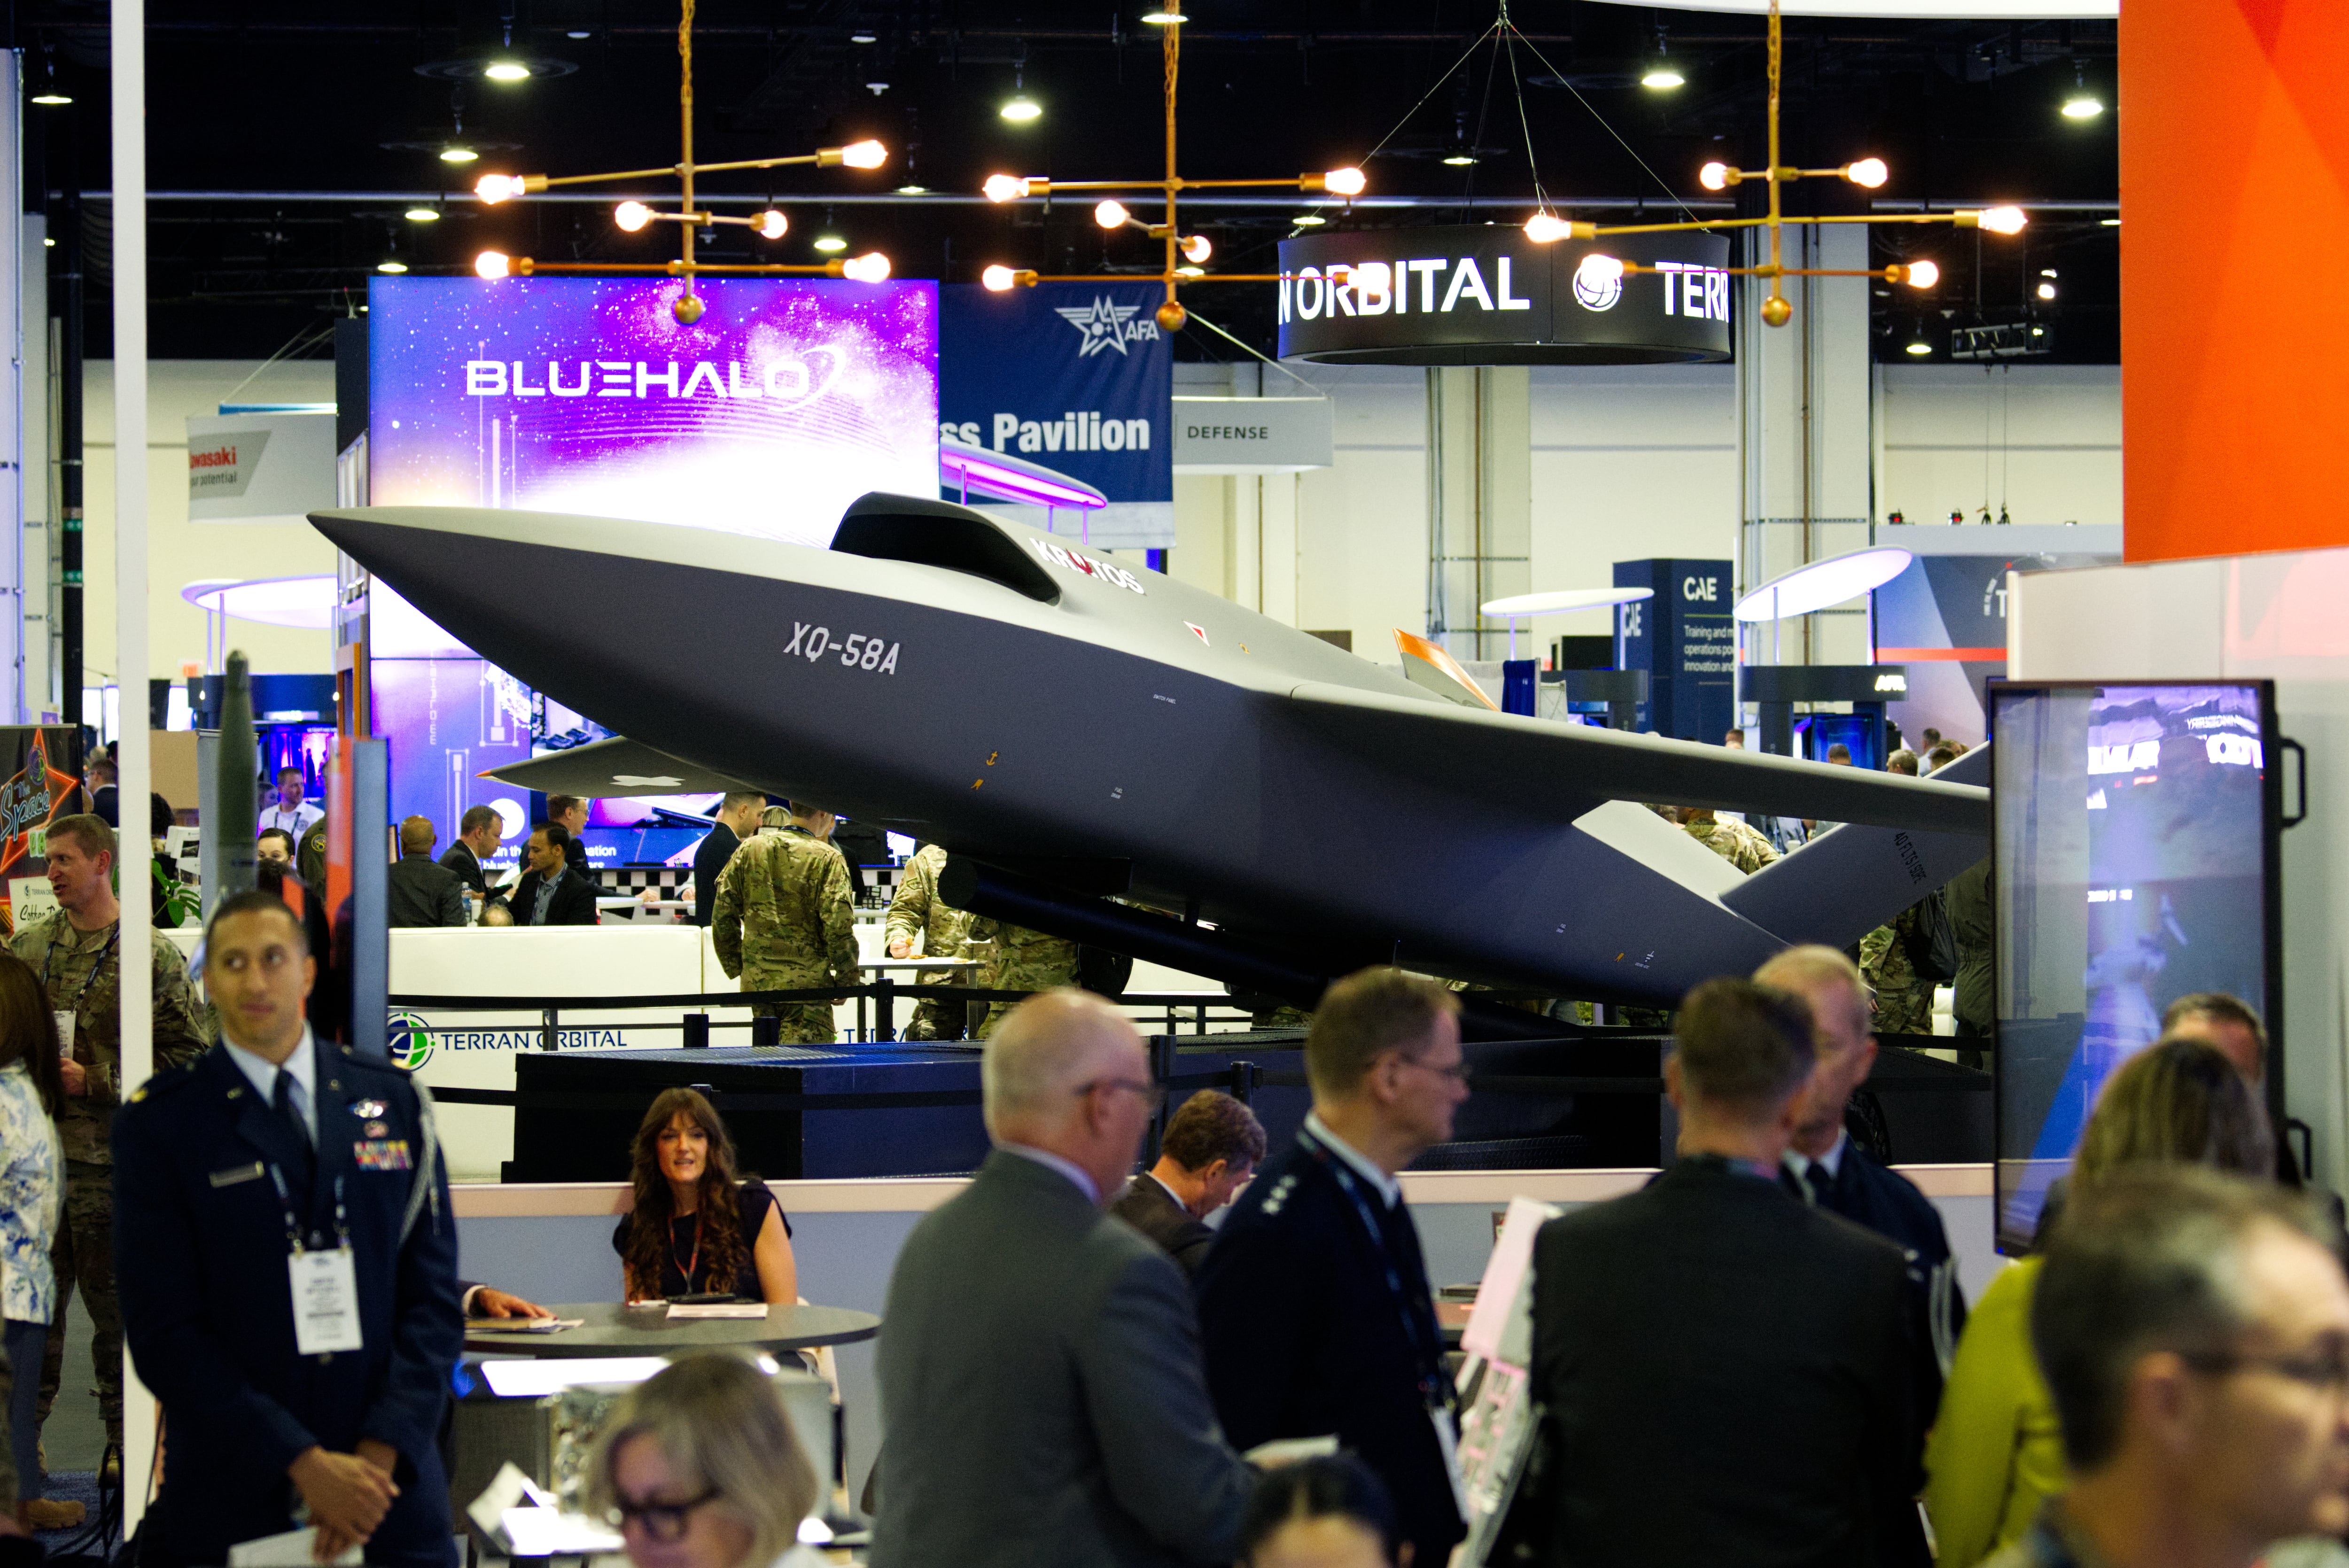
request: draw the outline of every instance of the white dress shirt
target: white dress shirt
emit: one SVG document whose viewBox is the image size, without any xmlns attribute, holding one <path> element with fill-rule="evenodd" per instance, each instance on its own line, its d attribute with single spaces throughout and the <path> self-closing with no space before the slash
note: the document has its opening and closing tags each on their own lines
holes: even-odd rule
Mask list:
<svg viewBox="0 0 2349 1568">
<path fill-rule="evenodd" d="M 299 1044 L 281 1069 L 293 1077 L 294 1083 L 290 1098 L 305 1125 L 314 1150 L 317 1142 L 317 1118 L 316 1105 L 316 1063 L 314 1037 L 310 1026 L 305 1023 Z M 263 1057 L 222 1037 L 232 1058 L 266 1104 L 274 1105 L 276 1079 L 281 1068 Z"/>
<path fill-rule="evenodd" d="M 1785 1166 L 1804 1186 L 1806 1194 L 1810 1191 L 1806 1179 L 1808 1168 L 1815 1162 L 1823 1167 L 1831 1181 L 1838 1176 L 1840 1164 L 1848 1145 L 1848 1132 L 1839 1132 L 1837 1141 L 1828 1150 L 1816 1161 L 1790 1148 L 1784 1151 L 1783 1160 Z"/>
<path fill-rule="evenodd" d="M 1330 1130 L 1314 1112 L 1309 1111 L 1304 1125 L 1312 1135 L 1378 1192 L 1385 1208 L 1392 1210 L 1401 1197 L 1400 1182 Z"/>
</svg>

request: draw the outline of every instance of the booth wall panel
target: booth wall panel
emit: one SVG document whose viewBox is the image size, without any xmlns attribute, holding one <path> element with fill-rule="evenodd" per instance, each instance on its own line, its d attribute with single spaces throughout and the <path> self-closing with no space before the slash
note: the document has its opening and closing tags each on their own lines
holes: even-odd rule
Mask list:
<svg viewBox="0 0 2349 1568">
<path fill-rule="evenodd" d="M 2323 326 L 2332 308 L 2324 288 L 2308 285 L 2349 241 L 2349 97 L 2340 90 L 2340 62 L 2349 56 L 2349 8 L 2330 0 L 2130 0 L 2120 23 L 2120 179 L 2126 196 L 2121 335 L 2127 373 L 2127 559 L 2142 562 L 2349 543 L 2349 516 L 2338 504 L 2338 433 L 2349 418 L 2349 394 Z"/>
</svg>

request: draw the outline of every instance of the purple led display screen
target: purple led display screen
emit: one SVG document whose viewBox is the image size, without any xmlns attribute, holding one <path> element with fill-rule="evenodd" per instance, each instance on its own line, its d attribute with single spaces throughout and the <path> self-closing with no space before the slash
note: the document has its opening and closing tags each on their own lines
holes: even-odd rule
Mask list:
<svg viewBox="0 0 2349 1568">
<path fill-rule="evenodd" d="M 376 505 L 475 505 L 667 521 L 823 547 L 848 503 L 870 490 L 936 495 L 938 289 L 927 281 L 868 284 L 843 280 L 713 280 L 698 285 L 707 311 L 691 327 L 676 323 L 669 305 L 683 285 L 675 280 L 384 278 L 370 291 L 370 498 Z"/>
</svg>

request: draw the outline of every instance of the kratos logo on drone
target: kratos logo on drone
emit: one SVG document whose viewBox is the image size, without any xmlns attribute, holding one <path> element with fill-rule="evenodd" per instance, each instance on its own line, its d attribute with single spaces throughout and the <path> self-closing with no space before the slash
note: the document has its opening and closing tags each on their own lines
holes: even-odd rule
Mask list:
<svg viewBox="0 0 2349 1568">
<path fill-rule="evenodd" d="M 1086 307 L 1055 307 L 1055 311 L 1077 329 L 1081 336 L 1077 356 L 1083 358 L 1111 348 L 1124 356 L 1129 343 L 1157 340 L 1160 332 L 1154 318 L 1132 319 L 1141 314 L 1141 305 L 1121 305 L 1099 295 Z"/>
</svg>

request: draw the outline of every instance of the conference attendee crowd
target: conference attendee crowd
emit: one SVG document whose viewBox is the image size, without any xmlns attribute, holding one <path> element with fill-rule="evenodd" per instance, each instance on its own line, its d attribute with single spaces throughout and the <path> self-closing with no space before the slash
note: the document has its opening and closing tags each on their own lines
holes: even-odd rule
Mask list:
<svg viewBox="0 0 2349 1568">
<path fill-rule="evenodd" d="M 2067 1174 L 2045 1191 L 2032 1255 L 1988 1279 L 1964 1281 L 1935 1205 L 1848 1136 L 1845 1117 L 1876 1058 L 1871 986 L 1844 953 L 1800 946 L 1683 997 L 1663 1067 L 1677 1157 L 1639 1190 L 1549 1219 L 1532 1242 L 1524 1396 L 1534 1414 L 1488 1560 L 1584 1566 L 2196 1568 L 2349 1561 L 2349 1293 L 2341 1222 L 2279 1155 L 2261 1087 L 2268 1046 L 2256 1014 L 2232 996 L 2189 995 L 2103 1085 Z M 876 1358 L 883 1445 L 863 1489 L 874 1568 L 1244 1564 L 1263 1568 L 1401 1568 L 1445 1563 L 1494 1501 L 1464 1485 L 1460 1392 L 1402 1173 L 1451 1135 L 1473 1082 L 1456 994 L 1433 979 L 1376 967 L 1334 982 L 1312 1013 L 1303 1052 L 1311 1109 L 1278 1147 L 1245 1103 L 1204 1090 L 1174 1111 L 1147 1171 L 1136 1161 L 1165 1096 L 1133 1024 L 1100 995 L 1054 989 L 1010 1009 L 981 1049 L 981 1098 L 993 1150 L 966 1187 L 916 1223 L 894 1263 Z M 544 1315 L 543 1307 L 455 1277 L 455 1228 L 426 1100 L 398 1073 L 312 1033 L 313 925 L 274 892 L 225 899 L 205 933 L 202 1035 L 112 1119 L 113 1249 L 129 1354 L 162 1405 L 167 1440 L 140 1561 L 197 1563 L 308 1518 L 319 1560 L 355 1544 L 372 1561 L 452 1565 L 438 1432 L 463 1315 Z M 626 1396 L 585 1464 L 585 1494 L 641 1568 L 798 1568 L 800 1522 L 846 1501 L 812 1466 L 766 1376 L 747 1359 L 687 1357 Z M 652 1101 L 632 1144 L 633 1202 L 613 1234 L 615 1295 L 631 1301 L 718 1294 L 782 1305 L 802 1298 L 790 1222 L 703 1093 L 675 1088 Z M 21 1379 L 54 1310 L 67 1175 L 54 1126 L 72 1094 L 42 971 L 0 954 L 0 1317 Z M 276 1270 L 336 1249 L 352 1269 L 340 1326 L 285 1323 Z M 0 1386 L 0 1475 L 36 1495 L 27 1395 Z M 546 831 L 547 881 L 560 881 L 562 843 Z"/>
</svg>

